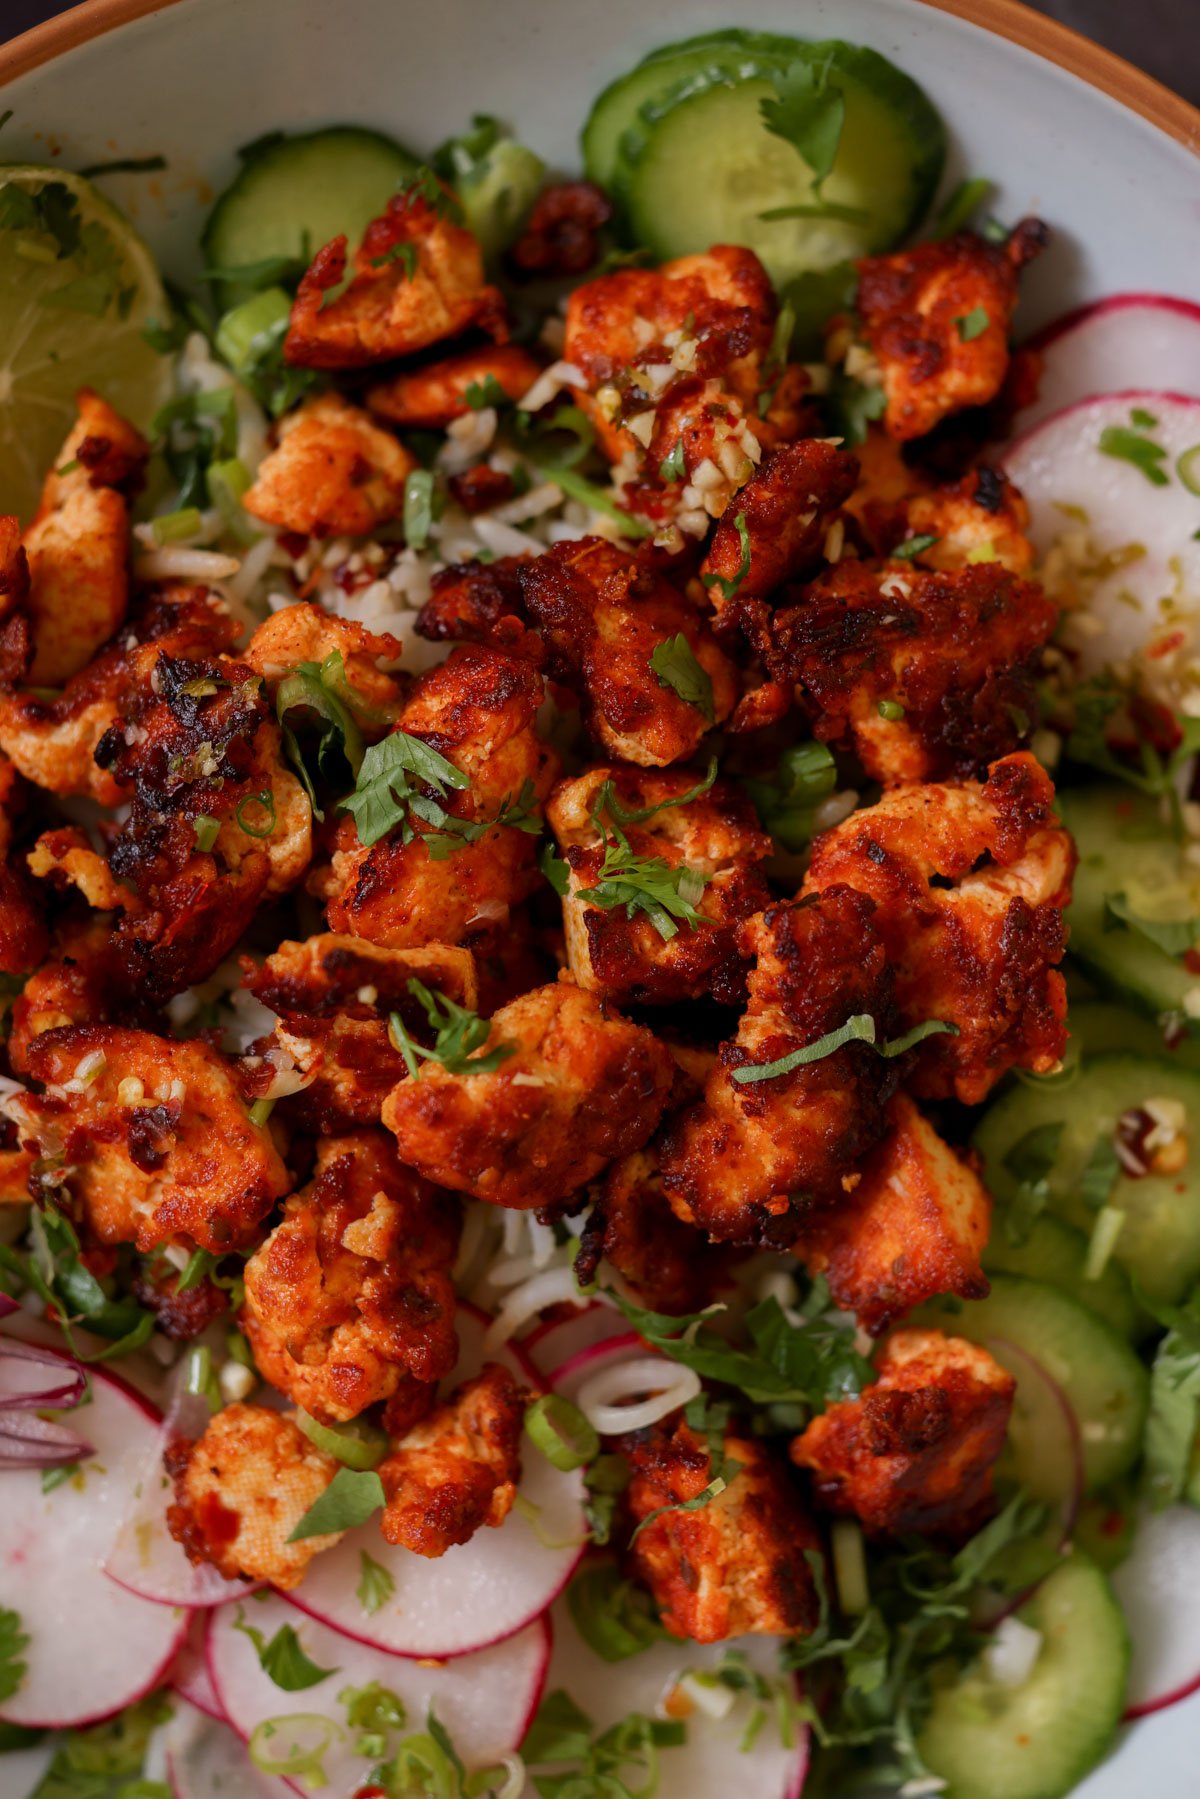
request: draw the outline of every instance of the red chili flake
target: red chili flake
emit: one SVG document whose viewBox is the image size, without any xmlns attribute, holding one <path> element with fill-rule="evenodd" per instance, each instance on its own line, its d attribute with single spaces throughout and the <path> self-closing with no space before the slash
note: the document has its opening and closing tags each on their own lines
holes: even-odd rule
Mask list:
<svg viewBox="0 0 1200 1799">
<path fill-rule="evenodd" d="M 1150 1173 L 1151 1153 L 1147 1147 L 1149 1138 L 1156 1128 L 1156 1120 L 1143 1108 L 1135 1107 L 1124 1112 L 1117 1121 L 1114 1144 L 1123 1172 L 1131 1178 L 1142 1178 Z"/>
</svg>

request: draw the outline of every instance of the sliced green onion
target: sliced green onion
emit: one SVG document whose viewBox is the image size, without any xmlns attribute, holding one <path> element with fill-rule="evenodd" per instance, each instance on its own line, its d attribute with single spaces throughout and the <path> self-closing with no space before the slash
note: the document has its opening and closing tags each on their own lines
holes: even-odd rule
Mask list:
<svg viewBox="0 0 1200 1799">
<path fill-rule="evenodd" d="M 278 286 L 265 289 L 224 314 L 218 324 L 215 339 L 216 352 L 231 368 L 240 373 L 252 367 L 257 358 L 284 329 L 290 315 L 291 301 L 285 290 Z"/>
<path fill-rule="evenodd" d="M 862 1529 L 855 1520 L 839 1519 L 832 1524 L 831 1538 L 835 1583 L 840 1607 L 847 1616 L 858 1616 L 867 1612 L 870 1602 Z"/>
<path fill-rule="evenodd" d="M 1105 1205 L 1098 1211 L 1089 1242 L 1083 1270 L 1083 1278 L 1090 1281 L 1099 1280 L 1104 1272 L 1126 1220 L 1126 1213 L 1120 1208 Z"/>
<path fill-rule="evenodd" d="M 261 534 L 255 527 L 242 507 L 242 499 L 251 486 L 251 478 L 240 458 L 234 457 L 210 464 L 206 474 L 210 500 L 220 514 L 227 530 L 243 545 L 257 541 Z"/>
<path fill-rule="evenodd" d="M 1176 471 L 1180 480 L 1187 490 L 1195 496 L 1200 497 L 1200 442 L 1182 451 L 1176 462 Z"/>
<path fill-rule="evenodd" d="M 203 853 L 211 851 L 219 835 L 220 829 L 220 820 L 207 815 L 201 815 L 192 820 L 197 848 Z"/>
<path fill-rule="evenodd" d="M 259 1098 L 249 1107 L 248 1115 L 251 1123 L 259 1128 L 263 1128 L 267 1124 L 275 1103 L 273 1099 Z"/>
<path fill-rule="evenodd" d="M 639 539 L 653 535 L 655 527 L 643 520 L 634 517 L 617 503 L 613 496 L 569 467 L 559 464 L 535 464 L 531 465 L 542 478 L 557 485 L 566 495 L 615 520 L 621 526 L 623 535 L 630 538 Z"/>
<path fill-rule="evenodd" d="M 905 708 L 903 704 L 894 700 L 881 700 L 878 705 L 878 712 L 880 717 L 889 722 L 897 722 L 905 717 Z"/>
<path fill-rule="evenodd" d="M 297 1411 L 295 1420 L 299 1428 L 315 1446 L 349 1468 L 360 1471 L 374 1469 L 388 1452 L 389 1442 L 385 1433 L 367 1426 L 326 1426 L 301 1409 Z"/>
<path fill-rule="evenodd" d="M 431 470 L 419 469 L 408 473 L 405 484 L 403 514 L 403 528 L 406 545 L 415 549 L 423 548 L 428 540 L 434 517 L 435 477 Z"/>
<path fill-rule="evenodd" d="M 248 1342 L 241 1332 L 231 1327 L 226 1334 L 226 1349 L 229 1359 L 252 1372 L 258 1373 Z"/>
<path fill-rule="evenodd" d="M 244 796 L 237 807 L 235 815 L 238 826 L 246 835 L 259 839 L 268 838 L 276 827 L 276 814 L 273 793 L 268 790 Z M 261 829 L 247 822 L 244 816 L 245 808 L 257 804 L 268 814 L 266 824 Z"/>
<path fill-rule="evenodd" d="M 220 1411 L 222 1402 L 220 1391 L 212 1363 L 211 1352 L 207 1345 L 193 1344 L 188 1350 L 184 1365 L 184 1389 L 187 1393 L 205 1398 L 212 1412 Z"/>
<path fill-rule="evenodd" d="M 972 566 L 984 564 L 992 564 L 999 561 L 999 554 L 994 544 L 990 541 L 974 547 L 967 553 L 966 560 L 967 564 Z"/>
<path fill-rule="evenodd" d="M 579 1407 L 559 1395 L 551 1394 L 539 1397 L 526 1409 L 525 1428 L 537 1448 L 556 1469 L 565 1472 L 573 1471 L 591 1461 L 599 1451 L 599 1437 Z"/>
<path fill-rule="evenodd" d="M 316 1714 L 293 1714 L 265 1720 L 254 1729 L 247 1746 L 251 1761 L 259 1770 L 269 1775 L 280 1775 L 298 1780 L 311 1790 L 329 1784 L 323 1760 L 335 1743 L 346 1740 L 346 1732 L 335 1721 Z M 293 1738 L 279 1755 L 268 1754 L 267 1745 L 280 1734 Z M 306 1744 L 298 1739 L 300 1731 L 306 1731 L 316 1739 Z"/>
<path fill-rule="evenodd" d="M 184 540 L 201 532 L 203 521 L 199 510 L 194 507 L 187 507 L 158 517 L 151 521 L 151 531 L 157 543 L 163 545 Z"/>
</svg>

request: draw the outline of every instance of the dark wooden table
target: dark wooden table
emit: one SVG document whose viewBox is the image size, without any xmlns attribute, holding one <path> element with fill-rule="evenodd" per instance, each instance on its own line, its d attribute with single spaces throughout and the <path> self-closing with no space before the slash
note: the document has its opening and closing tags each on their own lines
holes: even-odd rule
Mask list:
<svg viewBox="0 0 1200 1799">
<path fill-rule="evenodd" d="M 1120 54 L 1195 103 L 1200 104 L 1200 0 L 1030 0 L 1035 7 Z M 24 31 L 48 17 L 66 9 L 67 0 L 0 0 L 0 41 Z"/>
</svg>

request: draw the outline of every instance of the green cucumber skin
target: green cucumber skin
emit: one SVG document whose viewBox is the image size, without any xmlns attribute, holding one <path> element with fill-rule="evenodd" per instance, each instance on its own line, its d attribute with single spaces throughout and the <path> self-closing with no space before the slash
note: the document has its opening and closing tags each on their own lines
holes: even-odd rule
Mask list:
<svg viewBox="0 0 1200 1799">
<path fill-rule="evenodd" d="M 984 1181 L 1001 1208 L 1015 1198 L 1017 1183 L 1003 1159 L 1027 1132 L 1042 1125 L 1061 1121 L 1065 1127 L 1058 1160 L 1049 1177 L 1048 1209 L 1077 1229 L 1089 1234 L 1095 1217 L 1078 1195 L 1077 1179 L 1098 1136 L 1113 1129 L 1118 1115 L 1155 1095 L 1181 1100 L 1192 1120 L 1200 1118 L 1200 1075 L 1170 1059 L 1105 1053 L 1086 1057 L 1074 1082 L 1040 1088 L 1022 1085 L 1009 1088 L 990 1105 L 976 1129 L 972 1143 L 984 1158 Z M 1151 1299 L 1176 1304 L 1200 1275 L 1200 1176 L 1194 1154 L 1179 1174 L 1117 1179 L 1109 1203 L 1127 1212 L 1127 1222 L 1113 1249 L 1113 1259 L 1131 1274 Z"/>
<path fill-rule="evenodd" d="M 996 1273 L 988 1299 L 966 1302 L 953 1309 L 944 1301 L 933 1301 L 916 1315 L 919 1322 L 981 1344 L 1009 1342 L 1044 1368 L 1072 1402 L 1081 1428 L 1086 1490 L 1096 1491 L 1127 1473 L 1139 1457 L 1148 1401 L 1148 1373 L 1131 1347 L 1108 1323 L 1057 1287 L 1028 1277 Z M 1032 1468 L 1025 1470 L 1025 1480 L 1043 1492 L 1049 1484 Z M 1058 1455 L 1058 1446 L 1040 1445 L 1047 1455 Z"/>
<path fill-rule="evenodd" d="M 1084 1235 L 1051 1213 L 1044 1213 L 1035 1220 L 1023 1241 L 1014 1245 L 1007 1237 L 1003 1215 L 997 1211 L 982 1261 L 985 1272 L 1016 1274 L 1050 1283 L 1090 1310 L 1129 1341 L 1144 1335 L 1151 1322 L 1135 1306 L 1127 1273 L 1112 1260 L 1097 1280 L 1088 1280 L 1083 1273 L 1088 1243 Z"/>
<path fill-rule="evenodd" d="M 998 1689 L 971 1670 L 935 1693 L 933 1709 L 916 1740 L 921 1759 L 948 1783 L 943 1799 L 1063 1799 L 1106 1755 L 1121 1721 L 1132 1649 L 1124 1617 L 1104 1574 L 1078 1550 L 1053 1571 L 1017 1615 L 1041 1633 L 1044 1641 L 1032 1674 L 1020 1688 Z"/>
<path fill-rule="evenodd" d="M 621 136 L 612 185 L 624 210 L 627 233 L 661 260 L 704 250 L 714 242 L 737 241 L 758 252 L 780 288 L 797 275 L 821 270 L 855 256 L 884 252 L 906 236 L 925 214 L 941 177 L 946 143 L 940 118 L 919 87 L 877 53 L 836 41 L 802 46 L 801 61 L 828 65 L 847 93 L 847 125 L 829 199 L 863 208 L 869 216 L 858 224 L 817 219 L 758 224 L 716 187 L 706 200 L 705 159 L 716 153 L 711 146 L 738 143 L 732 166 L 761 164 L 762 209 L 812 198 L 810 176 L 797 156 L 794 183 L 779 161 L 783 143 L 769 134 L 759 115 L 759 101 L 769 94 L 770 57 L 731 75 L 715 65 L 692 68 L 643 102 Z M 684 173 L 695 167 L 697 180 L 693 187 Z M 738 94 L 748 87 L 740 108 Z"/>
<path fill-rule="evenodd" d="M 1060 790 L 1056 801 L 1062 820 L 1075 839 L 1080 857 L 1074 880 L 1074 896 L 1067 914 L 1070 954 L 1107 996 L 1150 1018 L 1183 1010 L 1185 994 L 1200 983 L 1180 962 L 1129 930 L 1104 929 L 1104 895 L 1123 889 L 1128 870 L 1137 855 L 1137 836 L 1121 838 L 1131 828 L 1159 845 L 1169 840 L 1153 802 L 1121 786 Z"/>
<path fill-rule="evenodd" d="M 1200 1039 L 1188 1036 L 1169 1044 L 1156 1022 L 1142 1013 L 1101 1001 L 1086 1001 L 1070 1007 L 1067 1023 L 1070 1037 L 1077 1040 L 1084 1060 L 1100 1055 L 1114 1053 L 1147 1057 L 1200 1075 Z"/>
<path fill-rule="evenodd" d="M 390 195 L 419 170 L 419 159 L 384 134 L 355 126 L 333 126 L 268 142 L 249 156 L 235 178 L 216 200 L 201 236 L 206 267 L 240 266 L 275 255 L 298 255 L 305 224 L 305 203 L 311 205 L 311 168 L 313 151 L 321 151 L 325 189 L 338 183 L 337 166 L 354 157 L 355 181 L 347 184 L 344 226 L 354 245 L 369 219 L 382 211 Z M 336 234 L 326 217 L 309 246 L 312 255 Z M 222 304 L 231 306 L 250 292 L 222 284 Z M 369 195 L 352 189 L 361 184 L 364 163 L 371 163 Z"/>
</svg>

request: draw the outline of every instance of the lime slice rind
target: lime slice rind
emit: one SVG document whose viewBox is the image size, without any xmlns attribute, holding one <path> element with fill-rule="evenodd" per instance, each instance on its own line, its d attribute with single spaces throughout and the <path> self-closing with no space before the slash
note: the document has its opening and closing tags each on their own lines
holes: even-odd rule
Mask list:
<svg viewBox="0 0 1200 1799">
<path fill-rule="evenodd" d="M 0 193 L 13 186 L 34 197 L 53 185 L 73 197 L 81 241 L 79 249 L 66 256 L 52 233 L 31 232 L 20 223 L 0 224 L 0 513 L 15 514 L 26 524 L 36 511 L 42 480 L 75 420 L 75 392 L 84 385 L 94 389 L 143 431 L 173 386 L 172 360 L 155 351 L 143 335 L 151 319 L 165 324 L 169 307 L 150 251 L 120 211 L 83 178 L 58 168 L 18 165 L 0 169 Z M 50 295 L 69 286 L 76 306 L 47 303 Z"/>
</svg>

